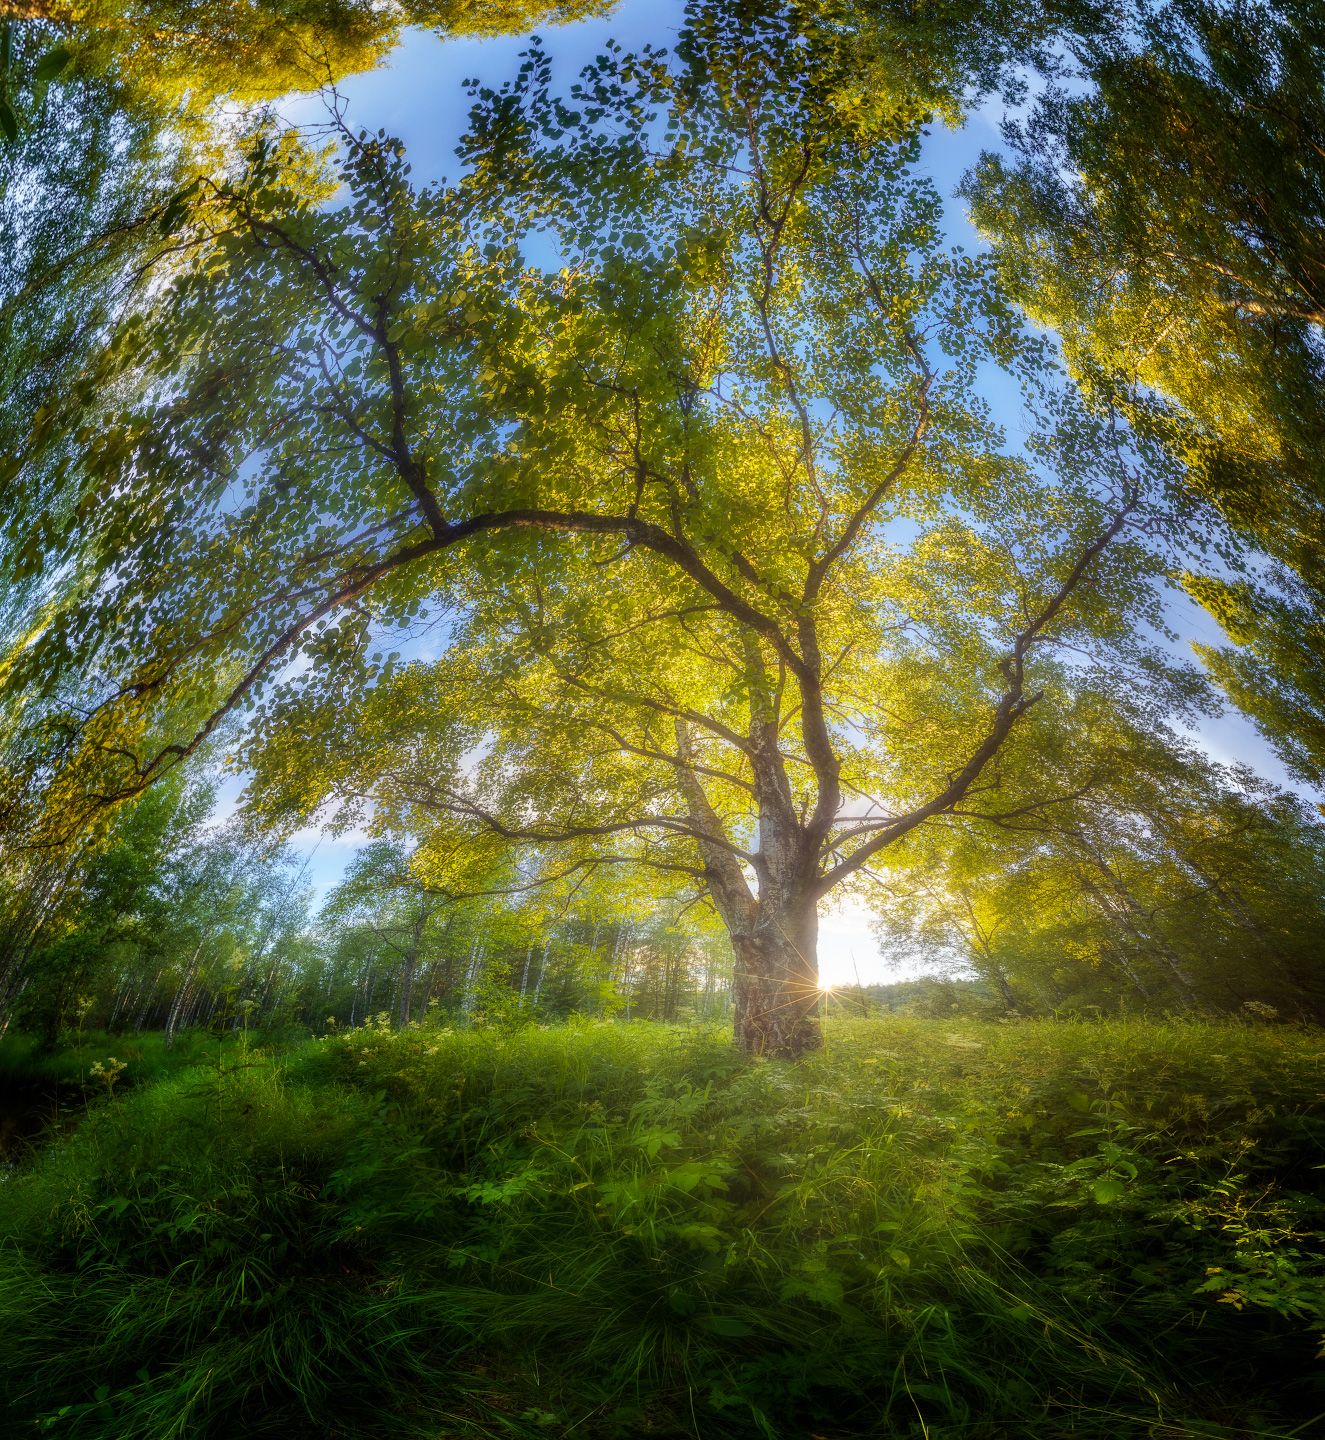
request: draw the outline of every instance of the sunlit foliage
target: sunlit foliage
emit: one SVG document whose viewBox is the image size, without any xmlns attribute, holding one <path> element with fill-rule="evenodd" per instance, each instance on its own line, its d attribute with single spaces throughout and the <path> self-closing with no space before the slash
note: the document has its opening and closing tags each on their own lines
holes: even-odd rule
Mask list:
<svg viewBox="0 0 1325 1440">
<path fill-rule="evenodd" d="M 1215 501 L 1243 540 L 1243 550 L 1224 557 L 1238 572 L 1230 584 L 1227 568 L 1194 578 L 1192 592 L 1221 623 L 1235 648 L 1209 655 L 1213 670 L 1305 776 L 1321 775 L 1321 702 L 1309 674 L 1320 668 L 1325 507 L 1320 396 L 1325 350 L 1325 170 L 1320 139 L 1325 130 L 1325 29 L 1316 4 L 1175 0 L 1136 7 L 1135 21 L 1078 47 L 1078 85 L 1048 92 L 1011 134 L 1015 158 L 988 154 L 967 184 L 977 223 L 994 238 L 1005 278 L 1033 316 L 1059 330 L 1074 371 L 1166 431 L 1194 489 Z M 1279 579 L 1260 568 L 1267 554 L 1287 571 Z"/>
<path fill-rule="evenodd" d="M 121 328 L 105 363 L 146 398 L 96 420 L 80 456 L 77 512 L 115 564 L 115 630 L 103 591 L 92 594 L 24 656 L 29 671 L 46 667 L 49 649 L 78 645 L 112 683 L 94 700 L 58 773 L 63 805 L 77 807 L 80 788 L 130 796 L 190 754 L 228 712 L 249 712 L 255 802 L 272 821 L 366 798 L 408 826 L 441 816 L 437 837 L 464 866 L 509 841 L 570 848 L 548 867 L 639 861 L 703 884 L 738 948 L 738 1007 L 751 1048 L 811 1044 L 817 900 L 918 823 L 966 804 L 1024 713 L 1045 701 L 1036 659 L 1063 642 L 1160 677 L 1138 627 L 1155 609 L 1168 543 L 1206 523 L 1179 498 L 1169 457 L 1109 409 L 1083 405 L 1017 319 L 986 264 L 941 245 L 938 196 L 914 174 L 919 139 L 846 122 L 801 76 L 802 41 L 780 20 L 760 26 L 701 7 L 674 69 L 654 55 L 605 54 L 563 100 L 536 49 L 511 87 L 479 95 L 461 183 L 415 188 L 399 146 L 382 137 L 343 135 L 344 203 L 328 211 L 291 186 L 266 142 L 241 180 L 200 188 L 184 230 L 198 258 L 161 307 Z M 1020 390 L 1031 430 L 1017 455 L 979 394 L 979 376 L 999 366 Z M 436 662 L 399 664 L 389 646 L 428 625 L 444 644 Z"/>
</svg>

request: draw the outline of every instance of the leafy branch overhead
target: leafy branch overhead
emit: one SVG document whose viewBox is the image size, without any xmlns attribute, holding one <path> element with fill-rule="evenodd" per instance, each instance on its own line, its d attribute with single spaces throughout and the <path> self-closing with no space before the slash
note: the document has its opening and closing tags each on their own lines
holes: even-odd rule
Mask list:
<svg viewBox="0 0 1325 1440">
<path fill-rule="evenodd" d="M 220 100 L 247 102 L 272 100 L 292 91 L 314 90 L 381 64 L 397 44 L 405 26 L 421 26 L 455 37 L 526 33 L 538 25 L 561 24 L 603 11 L 611 0 L 385 0 L 259 0 L 246 4 L 218 4 L 203 0 L 0 0 L 0 78 L 11 76 L 13 34 L 31 31 L 40 48 L 29 78 L 39 88 L 69 71 L 114 75 L 127 105 L 169 110 L 202 110 Z M 0 137 L 17 140 L 20 107 L 8 95 L 0 103 Z"/>
<path fill-rule="evenodd" d="M 511 86 L 478 94 L 458 184 L 415 187 L 395 141 L 341 132 L 342 204 L 322 209 L 293 191 L 264 145 L 241 183 L 206 185 L 190 203 L 194 260 L 148 323 L 126 324 L 107 363 L 146 402 L 99 419 L 83 446 L 80 521 L 115 566 L 24 658 L 36 672 L 54 649 L 83 645 L 107 686 L 71 734 L 61 773 L 73 807 L 134 794 L 201 745 L 232 711 L 248 713 L 254 805 L 273 819 L 309 814 L 330 795 L 426 825 L 428 815 L 548 852 L 567 843 L 595 864 L 631 858 L 701 880 L 753 973 L 812 984 L 816 901 L 932 816 L 981 812 L 1005 748 L 1048 693 L 1088 682 L 1082 665 L 1049 663 L 1063 645 L 1121 665 L 1145 660 L 1134 626 L 1156 610 L 1171 473 L 1160 451 L 1068 389 L 1044 346 L 1025 333 L 985 263 L 942 246 L 938 196 L 914 174 L 919 137 L 823 126 L 795 82 L 801 60 L 775 25 L 737 35 L 692 31 L 681 70 L 654 52 L 604 55 L 562 100 L 536 48 Z M 1031 430 L 1017 454 L 978 393 L 991 367 L 1019 390 Z M 390 646 L 431 627 L 440 657 L 399 663 Z M 166 714 L 183 739 L 155 740 Z"/>
<path fill-rule="evenodd" d="M 1192 492 L 1217 507 L 1240 544 L 1227 547 L 1223 562 L 1194 576 L 1188 591 L 1222 626 L 1231 645 L 1201 648 L 1214 677 L 1256 720 L 1296 773 L 1316 785 L 1325 773 L 1325 710 L 1316 680 L 1324 599 L 1325 512 L 1320 396 L 1325 328 L 1325 28 L 1317 5 L 1295 1 L 1230 5 L 1214 0 L 1176 0 L 1136 7 L 1135 22 L 1076 45 L 1078 85 L 1045 91 L 1024 122 L 1007 127 L 1012 154 L 987 154 L 965 183 L 976 223 L 993 239 L 1004 281 L 1030 313 L 1062 334 L 1066 359 L 1082 383 L 1111 390 L 1136 422 L 1166 431 Z"/>
</svg>

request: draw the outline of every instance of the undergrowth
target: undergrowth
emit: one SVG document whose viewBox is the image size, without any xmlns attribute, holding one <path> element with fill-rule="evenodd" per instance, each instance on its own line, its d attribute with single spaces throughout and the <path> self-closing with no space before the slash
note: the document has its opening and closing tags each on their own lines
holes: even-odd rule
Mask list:
<svg viewBox="0 0 1325 1440">
<path fill-rule="evenodd" d="M 37 1037 L 19 1033 L 0 1034 L 0 1080 L 15 1087 L 83 1087 L 93 1094 L 106 1087 L 97 1079 L 111 1061 L 121 1066 L 118 1083 L 127 1086 L 158 1081 L 169 1075 L 224 1055 L 242 1042 L 239 1035 L 219 1037 L 200 1029 L 179 1033 L 169 1045 L 164 1034 L 153 1032 L 136 1035 L 111 1035 L 103 1031 L 69 1032 L 59 1050 L 45 1051 Z"/>
<path fill-rule="evenodd" d="M 1325 1107 L 1322 1036 L 1283 1028 L 1135 1022 L 978 1024 L 893 1019 L 833 1022 L 825 1051 L 798 1065 L 743 1060 L 719 1033 L 639 1024 L 458 1032 L 358 1030 L 278 1059 L 246 1048 L 98 1104 L 79 1130 L 0 1187 L 0 1391 L 13 1431 L 113 1440 L 216 1436 L 699 1436 L 699 1440 L 1040 1437 L 1310 1436 L 1325 1410 L 1319 1347 L 1325 1327 Z"/>
</svg>

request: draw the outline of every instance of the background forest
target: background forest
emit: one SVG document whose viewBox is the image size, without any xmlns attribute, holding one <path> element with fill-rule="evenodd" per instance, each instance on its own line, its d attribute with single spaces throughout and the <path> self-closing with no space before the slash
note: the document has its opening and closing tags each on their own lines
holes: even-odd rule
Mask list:
<svg viewBox="0 0 1325 1440">
<path fill-rule="evenodd" d="M 695 0 L 670 5 L 390 0 L 0 0 L 0 1076 L 0 1314 L 20 1339 L 0 1362 L 0 1405 L 15 1431 L 106 1437 L 226 1435 L 1163 1436 L 1307 1436 L 1324 1418 L 1321 1025 L 1325 1020 L 1325 444 L 1325 13 L 1308 1 Z"/>
</svg>

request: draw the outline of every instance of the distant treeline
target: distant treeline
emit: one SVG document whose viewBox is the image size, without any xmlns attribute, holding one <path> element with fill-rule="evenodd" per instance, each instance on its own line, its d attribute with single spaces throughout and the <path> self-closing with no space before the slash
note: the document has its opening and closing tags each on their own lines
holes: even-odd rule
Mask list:
<svg viewBox="0 0 1325 1440">
<path fill-rule="evenodd" d="M 119 812 L 110 831 L 59 868 L 31 855 L 0 874 L 0 1026 L 39 1035 L 52 1048 L 69 1029 L 176 1033 L 194 1027 L 323 1033 L 354 1027 L 554 1021 L 574 1014 L 668 1021 L 727 1021 L 732 1009 L 733 950 L 694 895 L 656 895 L 646 885 L 586 884 L 555 902 L 542 891 L 457 895 L 427 886 L 407 848 L 385 840 L 366 844 L 315 913 L 306 861 L 214 820 L 214 793 L 205 786 L 171 783 Z M 1319 927 L 1303 918 L 1320 914 L 1318 828 L 1303 812 L 1257 817 L 1247 806 L 1238 817 L 1169 815 L 1170 835 L 1188 823 L 1194 833 L 1183 849 L 1099 844 L 1089 868 L 1041 835 L 1008 873 L 919 853 L 880 918 L 880 942 L 912 962 L 929 958 L 941 975 L 824 991 L 823 1013 L 1006 1017 L 1160 1014 L 1318 1020 L 1322 1014 Z"/>
</svg>

